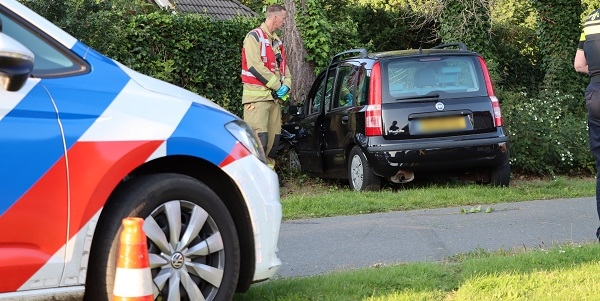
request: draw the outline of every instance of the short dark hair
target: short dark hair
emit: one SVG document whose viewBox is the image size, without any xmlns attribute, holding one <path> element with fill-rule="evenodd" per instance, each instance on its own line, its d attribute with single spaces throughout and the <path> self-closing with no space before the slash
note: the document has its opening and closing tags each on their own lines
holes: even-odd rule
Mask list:
<svg viewBox="0 0 600 301">
<path fill-rule="evenodd" d="M 286 11 L 285 7 L 283 5 L 277 4 L 273 4 L 269 6 L 268 6 L 266 10 L 266 14 L 267 18 L 272 14 L 274 13 L 278 13 L 282 11 Z"/>
</svg>

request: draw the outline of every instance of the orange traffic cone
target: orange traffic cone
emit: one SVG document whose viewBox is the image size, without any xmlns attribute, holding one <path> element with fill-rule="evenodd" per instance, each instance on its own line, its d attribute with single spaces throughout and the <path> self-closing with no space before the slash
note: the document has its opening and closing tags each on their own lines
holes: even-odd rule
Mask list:
<svg viewBox="0 0 600 301">
<path fill-rule="evenodd" d="M 113 295 L 113 301 L 123 301 L 154 300 L 152 285 L 152 278 L 149 264 L 149 260 L 145 233 L 143 230 L 143 218 L 131 217 L 123 219 L 122 223 L 123 227 L 120 239 L 119 254 L 117 263 Z"/>
</svg>

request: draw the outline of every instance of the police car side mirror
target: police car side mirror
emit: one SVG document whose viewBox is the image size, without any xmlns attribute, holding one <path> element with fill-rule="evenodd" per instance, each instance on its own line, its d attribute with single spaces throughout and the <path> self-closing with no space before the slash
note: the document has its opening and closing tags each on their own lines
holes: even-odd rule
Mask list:
<svg viewBox="0 0 600 301">
<path fill-rule="evenodd" d="M 3 89 L 13 92 L 21 89 L 29 77 L 33 69 L 34 61 L 34 55 L 28 48 L 4 33 L 0 32 L 0 83 Z"/>
</svg>

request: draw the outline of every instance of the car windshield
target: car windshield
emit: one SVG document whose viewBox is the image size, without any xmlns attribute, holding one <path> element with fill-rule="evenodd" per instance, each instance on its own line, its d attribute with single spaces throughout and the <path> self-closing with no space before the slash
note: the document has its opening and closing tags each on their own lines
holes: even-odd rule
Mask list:
<svg viewBox="0 0 600 301">
<path fill-rule="evenodd" d="M 407 101 L 426 98 L 429 96 L 447 99 L 480 96 L 485 96 L 487 93 L 480 66 L 475 56 L 430 56 L 423 58 L 413 58 L 409 59 L 403 58 L 388 62 L 385 69 L 387 74 L 383 81 L 383 90 L 389 92 L 388 97 L 384 97 L 384 102 Z"/>
</svg>

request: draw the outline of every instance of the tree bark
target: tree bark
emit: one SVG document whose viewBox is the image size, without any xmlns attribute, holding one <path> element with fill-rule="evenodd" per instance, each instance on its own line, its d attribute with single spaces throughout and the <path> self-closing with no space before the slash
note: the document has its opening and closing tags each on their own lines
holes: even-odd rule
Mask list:
<svg viewBox="0 0 600 301">
<path fill-rule="evenodd" d="M 305 102 L 311 86 L 316 77 L 314 70 L 314 63 L 306 62 L 305 58 L 307 54 L 301 35 L 297 27 L 295 17 L 297 13 L 302 13 L 304 4 L 304 0 L 300 0 L 301 7 L 298 8 L 295 0 L 285 0 L 285 7 L 287 12 L 286 23 L 283 29 L 283 38 L 286 49 L 286 53 L 287 65 L 291 72 L 292 82 L 290 104 L 293 105 Z"/>
</svg>

